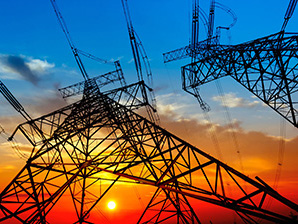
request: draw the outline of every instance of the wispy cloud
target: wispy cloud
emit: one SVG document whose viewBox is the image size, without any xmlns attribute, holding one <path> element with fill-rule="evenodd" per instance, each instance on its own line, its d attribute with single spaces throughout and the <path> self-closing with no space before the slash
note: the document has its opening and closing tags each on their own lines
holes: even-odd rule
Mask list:
<svg viewBox="0 0 298 224">
<path fill-rule="evenodd" d="M 193 98 L 188 96 L 186 96 L 176 93 L 168 93 L 170 94 L 165 94 L 157 95 L 157 107 L 160 114 L 164 114 L 170 116 L 176 120 L 192 118 L 194 115 L 198 120 L 202 120 L 202 116 L 201 115 L 197 113 L 198 107 L 199 108 L 197 104 L 193 104 Z"/>
<path fill-rule="evenodd" d="M 49 93 L 47 97 L 34 97 L 30 99 L 35 103 L 31 103 L 30 108 L 28 106 L 28 112 L 34 116 L 35 117 L 41 116 L 48 113 L 59 109 L 67 105 L 67 103 L 60 95 L 57 91 L 52 91 L 52 93 L 49 92 Z"/>
<path fill-rule="evenodd" d="M 254 107 L 260 104 L 260 102 L 256 100 L 252 101 L 249 101 L 243 98 L 239 97 L 237 97 L 235 93 L 228 93 L 221 96 L 216 96 L 212 97 L 212 100 L 218 102 L 220 102 L 222 106 L 225 106 L 231 108 L 237 108 L 241 107 L 243 108 Z"/>
<path fill-rule="evenodd" d="M 132 57 L 131 60 L 128 61 L 128 64 L 130 64 L 134 62 L 134 59 Z"/>
<path fill-rule="evenodd" d="M 42 76 L 48 73 L 51 68 L 55 67 L 55 65 L 47 62 L 46 60 L 35 59 L 31 57 L 24 56 L 6 55 L 0 55 L 1 77 L 5 79 L 22 79 L 26 80 L 30 82 L 34 85 L 38 85 L 39 81 L 40 81 Z"/>
<path fill-rule="evenodd" d="M 0 167 L 0 172 L 3 173 L 7 172 L 9 170 L 14 170 L 17 168 L 15 166 L 11 165 L 5 165 Z"/>
<path fill-rule="evenodd" d="M 221 125 L 213 123 L 202 123 L 195 119 L 185 119 L 177 120 L 170 114 L 161 115 L 162 126 L 183 139 L 216 157 L 218 157 L 218 151 L 220 150 L 223 156 L 222 161 L 243 172 L 247 175 L 253 176 L 258 175 L 270 182 L 274 180 L 276 169 L 278 166 L 279 147 L 281 139 L 280 137 L 276 137 L 257 131 L 248 131 L 244 130 L 240 123 L 233 123 L 233 132 L 231 133 L 231 125 Z M 296 169 L 296 160 L 298 136 L 290 139 L 284 139 L 286 151 L 284 153 L 284 161 L 288 161 L 283 166 L 283 179 L 294 178 L 295 174 L 291 172 Z M 218 145 L 214 144 L 214 140 L 212 136 L 216 136 Z M 243 164 L 244 170 L 241 170 L 241 163 Z M 234 143 L 236 138 L 237 144 Z M 213 135 L 209 135 L 211 131 Z"/>
</svg>

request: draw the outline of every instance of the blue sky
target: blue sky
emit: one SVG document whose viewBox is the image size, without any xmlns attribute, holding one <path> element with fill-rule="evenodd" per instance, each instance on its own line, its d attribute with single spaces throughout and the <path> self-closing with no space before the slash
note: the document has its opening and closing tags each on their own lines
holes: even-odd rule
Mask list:
<svg viewBox="0 0 298 224">
<path fill-rule="evenodd" d="M 153 74 L 155 94 L 157 98 L 158 110 L 161 117 L 161 126 L 251 177 L 258 175 L 273 186 L 276 176 L 283 162 L 280 189 L 284 195 L 297 202 L 297 196 L 295 188 L 298 184 L 297 175 L 297 155 L 298 129 L 286 122 L 286 136 L 284 155 L 281 151 L 280 131 L 281 117 L 231 78 L 227 77 L 220 80 L 235 130 L 233 139 L 233 134 L 215 83 L 211 82 L 201 88 L 201 95 L 211 108 L 209 115 L 213 125 L 208 125 L 196 99 L 182 90 L 180 67 L 189 63 L 189 59 L 163 64 L 162 53 L 185 46 L 189 43 L 192 0 L 128 0 L 134 27 L 141 39 L 149 57 Z M 46 114 L 67 104 L 58 93 L 57 89 L 79 82 L 83 80 L 49 0 L 4 0 L 0 1 L 0 78 L 21 103 L 33 118 Z M 104 59 L 111 60 L 120 59 L 124 74 L 128 83 L 137 81 L 121 0 L 56 0 L 67 24 L 73 40 L 78 48 Z M 230 33 L 231 41 L 227 41 L 227 32 L 222 32 L 223 43 L 237 44 L 275 33 L 280 30 L 289 0 L 217 0 L 229 7 L 236 13 L 238 20 Z M 0 189 L 4 187 L 25 163 L 4 138 L 0 138 Z M 6 101 L 0 94 L 0 124 L 9 135 L 24 120 Z M 92 77 L 114 69 L 110 66 L 92 62 L 83 58 L 88 73 Z M 231 24 L 231 18 L 224 12 L 216 9 L 215 26 L 225 26 Z M 287 26 L 286 31 L 294 32 L 298 30 L 298 8 Z M 18 71 L 10 68 L 11 63 L 17 63 L 27 68 L 27 79 L 19 75 Z M 15 138 L 26 154 L 31 147 L 26 140 L 22 142 L 21 135 Z M 200 0 L 201 7 L 208 13 L 210 0 Z M 202 28 L 200 34 L 200 40 L 206 39 L 206 34 Z M 221 159 L 219 151 L 223 154 Z M 218 140 L 219 146 L 215 145 Z"/>
<path fill-rule="evenodd" d="M 37 84 L 33 84 L 4 69 L 0 70 L 0 78 L 24 105 L 30 111 L 30 105 L 40 103 L 40 97 L 55 97 L 57 87 L 63 87 L 83 80 L 79 73 L 68 45 L 56 18 L 49 0 L 35 0 L 27 1 L 15 0 L 13 1 L 0 1 L 0 22 L 1 26 L 0 47 L 0 56 L 22 56 L 37 73 L 40 78 Z M 190 30 L 191 0 L 153 0 L 149 1 L 137 0 L 129 0 L 132 19 L 136 30 L 142 40 L 150 60 L 153 73 L 157 97 L 160 107 L 172 110 L 177 114 L 177 118 L 193 118 L 202 119 L 202 112 L 194 98 L 181 90 L 180 66 L 187 64 L 189 60 L 178 61 L 165 65 L 162 61 L 162 53 L 187 45 L 189 41 Z M 59 6 L 67 24 L 72 37 L 77 47 L 104 59 L 120 59 L 126 77 L 129 82 L 136 81 L 134 67 L 125 21 L 120 0 L 114 1 L 92 0 L 85 1 L 79 0 L 56 0 Z M 268 0 L 259 1 L 255 0 L 247 1 L 227 0 L 219 2 L 228 6 L 236 13 L 238 20 L 235 26 L 231 31 L 231 44 L 239 43 L 278 32 L 282 24 L 288 1 Z M 249 92 L 229 78 L 225 78 L 221 82 L 227 97 L 239 99 L 239 104 L 230 108 L 232 118 L 240 121 L 243 129 L 262 131 L 271 135 L 279 135 L 279 117 L 275 112 L 255 100 Z M 212 108 L 211 115 L 213 122 L 221 124 L 225 123 L 223 110 L 220 101 L 216 100 L 218 95 L 214 83 L 202 87 L 202 95 Z M 113 69 L 107 65 L 92 63 L 86 60 L 86 66 L 91 77 Z M 217 9 L 215 17 L 216 26 L 220 25 L 225 26 L 231 22 L 229 15 Z M 298 17 L 296 12 L 288 24 L 287 31 L 297 31 Z M 0 110 L 0 115 L 15 113 L 2 97 L 0 99 L 4 109 Z M 287 124 L 289 137 L 297 136 L 297 130 Z M 200 1 L 201 6 L 208 13 L 209 1 Z M 227 44 L 227 33 L 222 32 L 222 41 Z M 201 28 L 200 39 L 204 39 L 206 35 Z"/>
</svg>

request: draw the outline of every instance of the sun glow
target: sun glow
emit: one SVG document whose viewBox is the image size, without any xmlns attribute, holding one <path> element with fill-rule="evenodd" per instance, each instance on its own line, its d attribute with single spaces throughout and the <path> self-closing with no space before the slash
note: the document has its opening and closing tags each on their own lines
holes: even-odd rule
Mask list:
<svg viewBox="0 0 298 224">
<path fill-rule="evenodd" d="M 110 203 L 109 201 L 107 205 L 110 210 L 111 210 L 115 209 L 116 205 L 117 204 L 113 201 L 110 201 Z"/>
</svg>

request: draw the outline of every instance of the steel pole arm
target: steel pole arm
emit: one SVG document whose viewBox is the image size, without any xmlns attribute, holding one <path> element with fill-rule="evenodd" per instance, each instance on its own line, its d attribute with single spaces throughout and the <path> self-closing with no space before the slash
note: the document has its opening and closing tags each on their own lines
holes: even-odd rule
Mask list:
<svg viewBox="0 0 298 224">
<path fill-rule="evenodd" d="M 75 46 L 72 40 L 66 24 L 64 19 L 60 11 L 56 2 L 56 0 L 50 0 L 60 25 L 66 37 L 68 43 L 75 58 L 77 64 L 82 74 L 84 79 L 88 81 L 89 77 L 84 66 L 80 57 L 78 54 L 78 50 Z"/>
<path fill-rule="evenodd" d="M 138 42 L 134 28 L 132 22 L 130 14 L 128 5 L 127 0 L 121 0 L 125 17 L 127 25 L 130 41 L 131 46 L 134 59 L 134 61 L 138 78 L 139 81 L 143 80 L 142 68 L 140 54 L 140 50 L 139 48 L 140 42 Z"/>
<path fill-rule="evenodd" d="M 217 44 L 217 39 L 218 38 L 214 37 L 213 38 L 204 40 L 199 42 L 197 42 L 195 46 L 191 45 L 188 45 L 184 47 L 171 51 L 164 53 L 163 52 L 163 57 L 164 63 L 173 62 L 171 61 L 179 60 L 190 57 L 196 57 L 197 60 L 200 60 L 200 58 L 205 57 L 209 50 L 215 48 L 216 50 L 219 46 L 220 49 L 221 47 L 222 46 Z"/>
<path fill-rule="evenodd" d="M 290 2 L 287 9 L 286 13 L 284 17 L 284 22 L 281 29 L 282 32 L 286 30 L 285 29 L 287 25 L 289 20 L 292 16 L 296 7 L 298 0 L 290 0 Z"/>
</svg>

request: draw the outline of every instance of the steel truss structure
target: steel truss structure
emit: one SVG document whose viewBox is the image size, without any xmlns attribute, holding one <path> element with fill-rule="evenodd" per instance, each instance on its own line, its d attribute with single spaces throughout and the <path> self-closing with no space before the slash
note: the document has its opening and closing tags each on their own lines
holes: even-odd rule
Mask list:
<svg viewBox="0 0 298 224">
<path fill-rule="evenodd" d="M 84 95 L 81 100 L 54 112 L 34 120 L 29 121 L 18 126 L 14 135 L 21 132 L 32 146 L 32 151 L 30 157 L 24 167 L 0 194 L 0 222 L 17 223 L 48 223 L 47 218 L 60 199 L 67 193 L 71 195 L 77 218 L 77 223 L 90 223 L 88 219 L 98 204 L 117 181 L 127 180 L 136 184 L 149 185 L 157 189 L 140 218 L 138 223 L 160 223 L 168 221 L 175 223 L 201 223 L 196 210 L 191 204 L 190 200 L 202 201 L 234 210 L 242 219 L 246 223 L 258 223 L 258 220 L 267 220 L 273 223 L 298 223 L 298 221 L 282 213 L 282 209 L 276 211 L 267 209 L 265 205 L 270 199 L 278 203 L 288 211 L 298 211 L 298 205 L 288 200 L 271 188 L 260 179 L 254 180 L 248 177 L 141 116 L 132 110 L 113 99 L 113 93 L 105 94 L 100 92 L 94 80 L 85 81 Z M 98 194 L 98 183 L 101 179 L 110 183 Z"/>
<path fill-rule="evenodd" d="M 197 61 L 189 64 L 182 67 L 182 71 L 183 89 L 195 96 L 197 95 L 199 86 L 222 77 L 229 76 L 233 78 L 296 127 L 298 127 L 298 110 L 297 106 L 298 102 L 298 57 L 297 53 L 298 47 L 298 34 L 280 32 L 279 33 L 245 43 L 236 45 L 221 45 L 217 43 L 215 38 L 213 44 L 208 44 L 207 40 L 199 42 L 195 48 L 189 46 L 164 54 L 164 61 L 167 62 L 196 55 Z"/>
<path fill-rule="evenodd" d="M 0 222 L 9 223 L 49 223 L 50 217 L 55 213 L 55 209 L 64 196 L 70 195 L 73 205 L 73 210 L 76 215 L 76 223 L 90 223 L 93 212 L 117 182 L 126 182 L 155 188 L 155 192 L 140 217 L 137 223 L 201 223 L 198 210 L 193 202 L 208 203 L 226 208 L 236 212 L 244 223 L 258 223 L 261 219 L 273 223 L 298 223 L 294 216 L 289 216 L 290 212 L 298 212 L 298 205 L 283 197 L 257 176 L 255 181 L 157 125 L 154 121 L 158 120 L 154 106 L 154 96 L 148 97 L 153 91 L 143 82 L 140 55 L 145 59 L 145 69 L 150 81 L 151 73 L 147 57 L 133 29 L 126 0 L 122 1 L 134 54 L 139 82 L 127 86 L 119 62 L 114 62 L 116 70 L 94 78 L 89 77 L 81 60 L 79 54 L 101 62 L 108 62 L 75 48 L 63 18 L 54 0 L 50 0 L 85 81 L 59 90 L 64 98 L 83 94 L 82 99 L 68 106 L 36 119 L 32 119 L 5 86 L 0 81 L 0 91 L 10 103 L 27 121 L 17 127 L 10 139 L 22 134 L 32 147 L 31 153 L 24 167 L 0 194 Z M 266 60 L 276 53 L 276 49 L 272 49 L 273 53 L 264 54 L 256 53 L 260 48 L 255 49 L 247 47 L 243 50 L 252 53 L 248 55 L 237 48 L 230 52 L 232 48 L 219 45 L 209 38 L 207 43 L 194 41 L 191 47 L 183 49 L 183 53 L 175 51 L 181 57 L 190 56 L 197 60 L 183 68 L 185 90 L 190 92 L 190 88 L 197 92 L 198 83 L 212 64 L 210 79 L 205 77 L 206 82 L 211 81 L 213 75 L 218 73 L 218 79 L 222 71 L 232 73 L 242 71 L 243 63 L 249 62 L 249 70 L 258 62 L 265 71 L 262 80 L 267 80 Z M 283 63 L 289 68 L 293 63 L 280 60 L 272 74 L 281 76 L 292 91 L 296 86 L 289 81 L 288 74 L 295 74 L 296 65 L 290 72 L 281 73 Z M 122 87 L 104 92 L 100 88 L 114 82 L 119 82 Z M 148 119 L 135 112 L 143 107 L 147 111 Z M 291 46 L 284 43 L 277 43 L 272 45 L 285 48 Z M 106 183 L 99 191 L 98 187 L 101 180 Z M 267 204 L 273 202 L 275 206 L 269 210 Z M 290 57 L 286 52 L 281 58 Z M 259 81 L 254 81 L 255 86 L 259 86 Z M 267 66 L 272 66 L 274 62 L 270 61 Z M 271 81 L 278 86 L 275 78 Z M 278 107 L 284 109 L 286 103 Z M 240 57 L 245 57 L 242 62 Z M 228 63 L 221 67 L 222 63 Z M 251 77 L 249 83 L 253 82 Z"/>
<path fill-rule="evenodd" d="M 122 69 L 120 64 L 118 60 L 117 62 L 114 63 L 118 66 L 115 71 L 113 71 L 91 78 L 93 80 L 97 83 L 98 87 L 101 88 L 112 83 L 119 82 L 124 84 L 120 86 L 126 86 L 125 80 L 124 78 Z M 78 83 L 62 88 L 59 89 L 59 90 L 63 98 L 66 98 L 78 95 L 84 93 L 85 81 L 83 81 Z"/>
</svg>

